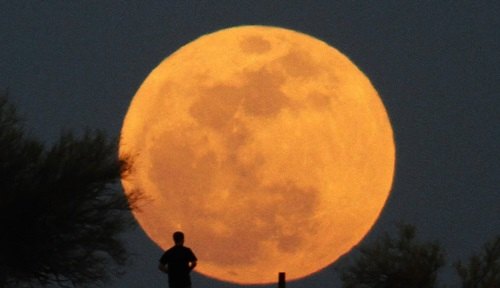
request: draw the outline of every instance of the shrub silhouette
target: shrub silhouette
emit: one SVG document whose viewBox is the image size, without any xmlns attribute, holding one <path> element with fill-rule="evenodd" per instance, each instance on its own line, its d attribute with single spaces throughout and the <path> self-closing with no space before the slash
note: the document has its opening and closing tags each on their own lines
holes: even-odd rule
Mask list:
<svg viewBox="0 0 500 288">
<path fill-rule="evenodd" d="M 414 226 L 406 224 L 398 226 L 398 233 L 397 237 L 392 237 L 387 233 L 373 242 L 363 246 L 359 250 L 359 256 L 354 261 L 340 268 L 340 273 L 341 279 L 345 288 L 363 287 L 410 288 L 426 288 L 435 287 L 435 285 L 438 269 L 444 265 L 444 256 L 441 246 L 437 243 L 419 243 L 416 239 L 416 230 Z"/>
<path fill-rule="evenodd" d="M 455 263 L 456 270 L 461 280 L 461 288 L 493 288 L 500 287 L 500 236 L 497 236 L 495 239 L 485 244 L 481 252 L 470 257 L 466 263 L 459 261 Z"/>
<path fill-rule="evenodd" d="M 87 131 L 78 137 L 71 133 L 65 133 L 52 147 L 48 148 L 38 141 L 26 136 L 15 109 L 4 97 L 0 97 L 0 226 L 2 230 L 0 234 L 0 287 L 18 287 L 22 283 L 30 285 L 46 285 L 56 283 L 61 286 L 69 284 L 76 286 L 101 284 L 110 278 L 111 274 L 119 274 L 128 259 L 126 250 L 119 235 L 133 224 L 129 211 L 131 207 L 116 185 L 120 175 L 120 163 L 117 159 L 115 142 L 107 139 L 103 133 Z"/>
</svg>

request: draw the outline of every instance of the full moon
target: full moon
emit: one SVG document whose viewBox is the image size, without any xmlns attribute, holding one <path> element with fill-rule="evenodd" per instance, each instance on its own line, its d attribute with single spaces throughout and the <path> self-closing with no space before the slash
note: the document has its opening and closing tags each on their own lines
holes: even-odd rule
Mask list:
<svg viewBox="0 0 500 288">
<path fill-rule="evenodd" d="M 372 227 L 384 206 L 392 185 L 395 161 L 395 147 L 391 125 L 381 99 L 369 80 L 346 56 L 324 42 L 310 36 L 287 29 L 262 26 L 242 26 L 222 30 L 205 35 L 182 47 L 159 64 L 144 81 L 133 99 L 125 118 L 121 134 L 119 153 L 121 158 L 128 162 L 128 170 L 121 178 L 126 195 L 138 192 L 143 196 L 134 215 L 146 234 L 164 250 L 172 245 L 171 234 L 179 229 L 185 233 L 187 246 L 193 249 L 200 261 L 196 271 L 211 278 L 241 284 L 259 284 L 276 282 L 279 271 L 286 271 L 288 280 L 303 278 L 330 265 L 359 242 Z"/>
</svg>

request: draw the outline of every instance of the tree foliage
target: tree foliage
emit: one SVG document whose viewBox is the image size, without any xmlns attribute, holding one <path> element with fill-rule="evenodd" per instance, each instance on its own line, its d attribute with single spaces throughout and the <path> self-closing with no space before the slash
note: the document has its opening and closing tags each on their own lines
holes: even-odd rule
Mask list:
<svg viewBox="0 0 500 288">
<path fill-rule="evenodd" d="M 420 288 L 435 287 L 438 270 L 444 265 L 444 254 L 439 244 L 435 243 L 419 243 L 416 239 L 416 231 L 414 226 L 410 225 L 400 225 L 398 231 L 397 237 L 392 237 L 387 233 L 375 241 L 360 248 L 359 255 L 354 262 L 340 268 L 340 275 L 344 288 L 378 287 L 391 288 Z"/>
<path fill-rule="evenodd" d="M 478 254 L 471 256 L 465 264 L 459 261 L 454 265 L 462 283 L 462 288 L 495 288 L 500 287 L 500 236 L 498 236 L 493 240 L 485 244 L 482 251 Z"/>
<path fill-rule="evenodd" d="M 88 131 L 78 138 L 71 133 L 64 134 L 53 146 L 48 148 L 38 141 L 27 137 L 13 107 L 4 97 L 0 97 L 0 226 L 2 230 L 0 234 L 0 287 L 19 287 L 19 285 L 46 285 L 56 283 L 61 286 L 70 285 L 81 287 L 86 285 L 104 283 L 112 273 L 119 273 L 127 259 L 127 254 L 123 243 L 120 239 L 120 233 L 132 224 L 130 213 L 125 213 L 132 208 L 115 184 L 120 176 L 120 164 L 116 156 L 116 144 L 106 138 L 103 133 Z"/>
</svg>

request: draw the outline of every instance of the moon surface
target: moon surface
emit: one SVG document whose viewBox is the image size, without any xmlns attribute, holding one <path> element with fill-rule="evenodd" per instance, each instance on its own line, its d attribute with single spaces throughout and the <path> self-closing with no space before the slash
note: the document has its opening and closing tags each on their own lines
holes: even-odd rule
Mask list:
<svg viewBox="0 0 500 288">
<path fill-rule="evenodd" d="M 148 236 L 164 250 L 172 245 L 171 233 L 179 229 L 186 233 L 186 245 L 192 248 L 199 259 L 198 273 L 220 280 L 243 284 L 275 283 L 279 271 L 285 271 L 289 280 L 303 278 L 328 266 L 348 251 L 362 239 L 376 221 L 390 192 L 394 173 L 395 149 L 391 124 L 382 102 L 369 80 L 348 58 L 322 41 L 301 33 L 281 28 L 261 26 L 240 26 L 205 35 L 184 46 L 168 57 L 150 73 L 134 97 L 125 118 L 120 139 L 120 157 L 129 163 L 129 169 L 121 179 L 126 194 L 142 192 L 143 200 L 133 214 Z"/>
</svg>

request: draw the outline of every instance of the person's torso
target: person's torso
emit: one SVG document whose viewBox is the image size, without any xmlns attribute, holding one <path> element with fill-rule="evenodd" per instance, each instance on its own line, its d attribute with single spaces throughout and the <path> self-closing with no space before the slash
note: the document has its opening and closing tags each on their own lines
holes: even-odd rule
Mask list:
<svg viewBox="0 0 500 288">
<path fill-rule="evenodd" d="M 189 262 L 190 262 L 195 260 L 193 255 L 190 249 L 186 247 L 182 246 L 174 246 L 165 252 L 164 260 L 167 264 L 169 277 L 170 282 L 185 282 L 189 283 L 189 271 L 190 273 Z"/>
</svg>

